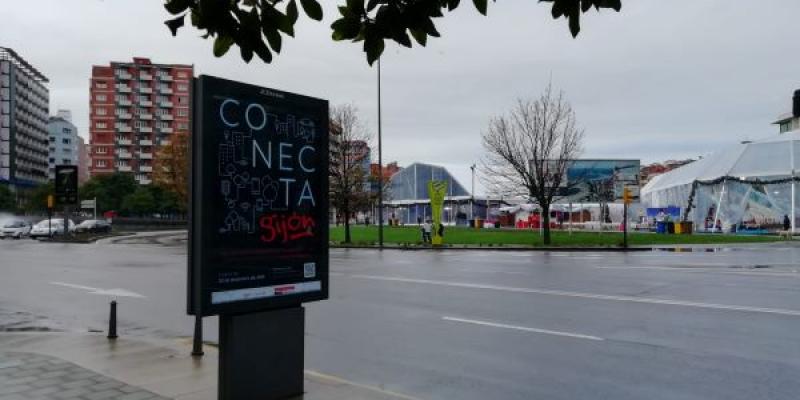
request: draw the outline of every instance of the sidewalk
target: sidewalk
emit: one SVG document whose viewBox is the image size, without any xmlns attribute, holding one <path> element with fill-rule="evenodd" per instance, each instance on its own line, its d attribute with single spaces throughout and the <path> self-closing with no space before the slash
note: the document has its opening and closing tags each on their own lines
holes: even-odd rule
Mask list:
<svg viewBox="0 0 800 400">
<path fill-rule="evenodd" d="M 144 338 L 120 338 L 113 342 L 97 334 L 31 333 L 0 333 L 0 400 L 50 399 L 123 400 L 216 400 L 216 393 L 218 353 L 213 347 L 205 347 L 205 357 L 198 359 L 191 358 L 189 343 L 148 340 Z M 390 392 L 312 371 L 305 370 L 305 395 L 298 398 L 304 400 L 419 400 L 413 397 Z"/>
</svg>

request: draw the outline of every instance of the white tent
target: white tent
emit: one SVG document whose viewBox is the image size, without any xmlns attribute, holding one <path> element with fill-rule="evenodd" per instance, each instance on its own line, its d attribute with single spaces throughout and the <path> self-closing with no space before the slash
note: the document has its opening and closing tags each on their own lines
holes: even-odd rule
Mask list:
<svg viewBox="0 0 800 400">
<path fill-rule="evenodd" d="M 655 177 L 641 189 L 641 201 L 648 207 L 678 206 L 688 210 L 687 217 L 701 229 L 711 221 L 719 221 L 728 228 L 750 222 L 761 225 L 780 226 L 785 216 L 790 216 L 793 231 L 796 224 L 796 189 L 797 171 L 800 167 L 800 131 L 793 131 L 761 140 L 736 145 L 667 173 Z"/>
</svg>

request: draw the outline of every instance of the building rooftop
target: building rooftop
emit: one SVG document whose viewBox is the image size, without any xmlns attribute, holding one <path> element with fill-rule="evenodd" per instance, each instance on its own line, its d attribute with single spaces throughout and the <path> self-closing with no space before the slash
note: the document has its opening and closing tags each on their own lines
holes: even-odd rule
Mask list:
<svg viewBox="0 0 800 400">
<path fill-rule="evenodd" d="M 0 60 L 4 60 L 11 61 L 16 67 L 21 69 L 33 77 L 37 81 L 45 83 L 49 82 L 48 78 L 43 74 L 31 65 L 20 56 L 13 50 L 9 48 L 0 47 Z"/>
</svg>

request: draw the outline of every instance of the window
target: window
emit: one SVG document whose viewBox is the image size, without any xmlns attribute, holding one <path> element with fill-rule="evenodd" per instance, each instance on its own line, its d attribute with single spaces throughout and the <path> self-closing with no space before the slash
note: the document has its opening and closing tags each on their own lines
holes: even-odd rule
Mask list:
<svg viewBox="0 0 800 400">
<path fill-rule="evenodd" d="M 150 97 L 146 95 L 139 95 L 139 101 L 149 101 L 150 99 Z"/>
<path fill-rule="evenodd" d="M 119 101 L 127 101 L 128 99 L 129 98 L 125 95 L 121 94 L 117 94 L 115 97 L 116 100 Z"/>
<path fill-rule="evenodd" d="M 96 101 L 100 102 L 104 102 L 107 101 L 107 96 L 104 94 L 100 94 L 96 95 Z"/>
<path fill-rule="evenodd" d="M 186 84 L 178 84 L 177 86 L 177 90 L 183 92 L 184 92 L 188 91 L 188 85 Z"/>
<path fill-rule="evenodd" d="M 106 115 L 107 110 L 104 108 L 96 108 L 95 110 L 95 114 L 101 116 L 102 116 Z"/>
<path fill-rule="evenodd" d="M 72 132 L 73 131 L 69 128 L 62 128 L 62 133 L 65 134 L 71 134 Z"/>
<path fill-rule="evenodd" d="M 107 148 L 105 147 L 98 147 L 95 149 L 95 153 L 98 154 L 107 154 Z"/>
<path fill-rule="evenodd" d="M 177 75 L 180 78 L 187 78 L 188 76 L 189 75 L 185 72 L 181 71 L 182 72 L 178 72 Z"/>
<path fill-rule="evenodd" d="M 67 138 L 62 138 L 62 143 L 65 144 L 69 144 L 71 143 L 71 139 Z"/>
<path fill-rule="evenodd" d="M 56 138 L 53 136 L 52 135 L 49 139 L 51 143 L 54 143 Z"/>
<path fill-rule="evenodd" d="M 104 122 L 97 122 L 95 126 L 96 126 L 96 129 L 105 129 L 107 128 L 107 124 Z"/>
<path fill-rule="evenodd" d="M 54 162 L 55 164 L 55 158 L 49 158 L 49 163 L 53 164 Z"/>
<path fill-rule="evenodd" d="M 177 111 L 177 115 L 181 117 L 185 117 L 188 116 L 188 109 L 178 109 Z"/>
<path fill-rule="evenodd" d="M 157 96 L 157 101 L 162 102 L 170 101 L 169 100 L 169 98 L 165 96 L 159 96 L 161 95 Z"/>
<path fill-rule="evenodd" d="M 183 105 L 188 104 L 188 97 L 186 96 L 179 96 L 178 99 L 178 104 L 182 104 Z"/>
<path fill-rule="evenodd" d="M 66 159 L 62 159 L 62 164 L 67 165 L 71 164 L 72 163 L 71 159 L 68 159 L 64 158 Z"/>
<path fill-rule="evenodd" d="M 101 89 L 106 89 L 107 87 L 107 83 L 103 82 L 97 82 L 96 84 L 96 88 Z"/>
<path fill-rule="evenodd" d="M 180 122 L 182 123 L 178 123 L 178 129 L 181 130 L 188 130 L 188 123 L 184 122 Z"/>
<path fill-rule="evenodd" d="M 71 153 L 71 149 L 69 148 L 62 148 L 62 153 Z"/>
<path fill-rule="evenodd" d="M 105 168 L 107 165 L 106 160 L 97 160 L 96 165 L 97 167 L 101 168 Z"/>
</svg>

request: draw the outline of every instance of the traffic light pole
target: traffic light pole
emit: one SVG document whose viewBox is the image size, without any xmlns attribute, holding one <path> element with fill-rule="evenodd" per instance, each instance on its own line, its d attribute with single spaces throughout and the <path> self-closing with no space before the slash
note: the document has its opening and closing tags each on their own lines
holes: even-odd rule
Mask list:
<svg viewBox="0 0 800 400">
<path fill-rule="evenodd" d="M 627 232 L 628 230 L 628 202 L 626 201 L 624 202 L 623 213 L 623 248 L 626 249 L 628 248 Z"/>
</svg>

